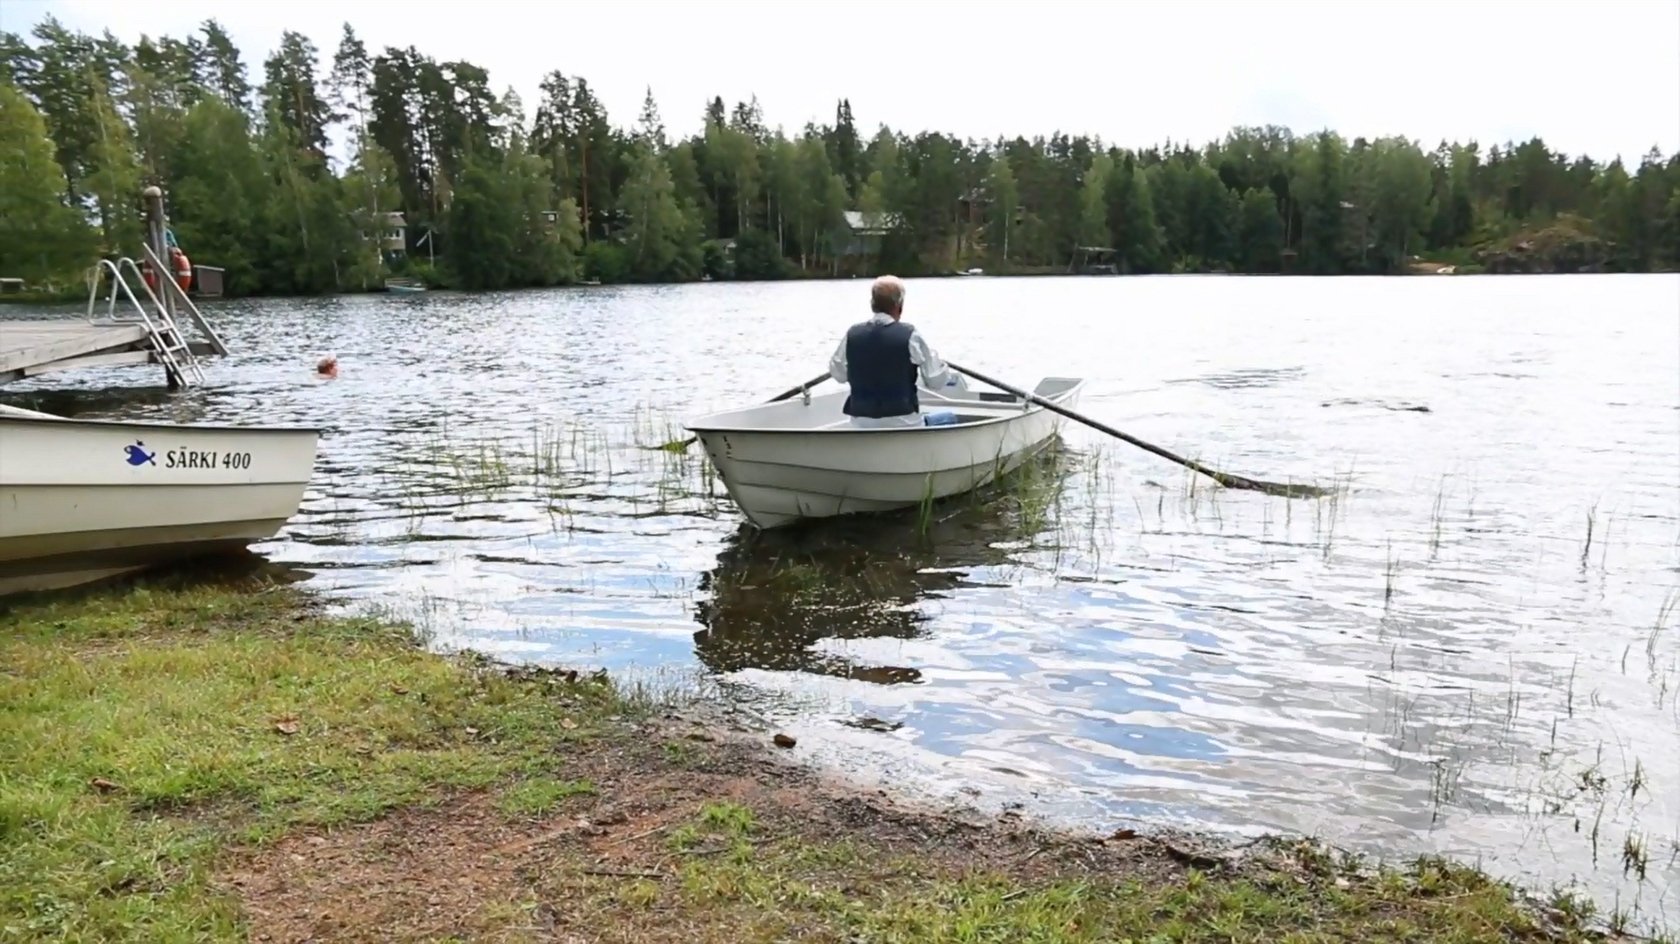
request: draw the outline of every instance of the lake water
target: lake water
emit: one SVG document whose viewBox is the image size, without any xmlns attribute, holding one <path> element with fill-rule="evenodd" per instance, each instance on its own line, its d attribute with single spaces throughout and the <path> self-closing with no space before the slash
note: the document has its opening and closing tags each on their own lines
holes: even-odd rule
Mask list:
<svg viewBox="0 0 1680 944">
<path fill-rule="evenodd" d="M 294 522 L 259 550 L 338 598 L 416 619 L 446 645 L 468 645 L 506 658 L 587 665 L 689 685 L 800 736 L 800 748 L 863 779 L 1098 827 L 1132 820 L 1238 831 L 1291 830 L 1386 856 L 1447 852 L 1540 889 L 1577 882 L 1605 908 L 1680 925 L 1680 613 L 1680 391 L 1680 280 L 1675 275 L 1380 279 L 1146 278 L 913 280 L 905 314 L 948 357 L 1025 386 L 1048 374 L 1088 377 L 1084 410 L 1135 435 L 1237 473 L 1345 485 L 1335 500 L 1297 501 L 1209 489 L 1164 461 L 1076 426 L 1027 479 L 1062 484 L 946 503 L 924 531 L 911 515 L 752 538 L 699 456 L 650 451 L 682 417 L 764 398 L 821 371 L 844 326 L 867 314 L 867 281 L 236 301 L 210 310 L 235 354 L 209 364 L 206 387 L 169 396 L 146 368 L 72 374 L 5 388 L 6 401 L 86 415 L 321 425 L 325 431 L 315 480 Z M 313 380 L 315 358 L 339 356 L 338 380 Z"/>
</svg>

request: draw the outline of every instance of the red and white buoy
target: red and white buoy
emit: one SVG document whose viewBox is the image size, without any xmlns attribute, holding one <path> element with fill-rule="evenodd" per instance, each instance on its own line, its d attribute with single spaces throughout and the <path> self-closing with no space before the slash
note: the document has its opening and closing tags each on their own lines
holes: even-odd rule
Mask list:
<svg viewBox="0 0 1680 944">
<path fill-rule="evenodd" d="M 176 282 L 182 292 L 187 292 L 190 287 L 192 279 L 192 270 L 190 261 L 184 252 L 178 247 L 171 247 L 170 254 Z"/>
</svg>

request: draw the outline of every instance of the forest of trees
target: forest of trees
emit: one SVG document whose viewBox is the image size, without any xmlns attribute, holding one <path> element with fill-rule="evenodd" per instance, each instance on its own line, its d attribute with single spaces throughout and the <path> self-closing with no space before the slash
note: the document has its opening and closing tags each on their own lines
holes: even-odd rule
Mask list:
<svg viewBox="0 0 1680 944">
<path fill-rule="evenodd" d="M 1118 272 L 1396 273 L 1419 257 L 1488 269 L 1648 271 L 1680 267 L 1680 159 L 1650 151 L 1636 168 L 1553 152 L 1541 140 L 1487 147 L 1444 142 L 1430 151 L 1403 137 L 1346 140 L 1330 130 L 1299 136 L 1277 127 L 1235 129 L 1219 143 L 1124 149 L 1085 137 L 961 139 L 934 131 L 860 133 L 845 100 L 829 125 L 808 124 L 793 137 L 767 125 L 756 103 L 705 102 L 703 131 L 682 141 L 669 137 L 650 93 L 633 125 L 616 127 L 584 78 L 549 72 L 531 111 L 511 90 L 496 95 L 486 68 L 467 62 L 438 62 L 412 48 L 370 53 L 347 23 L 331 57 L 292 31 L 254 75 L 214 19 L 188 38 L 143 38 L 135 45 L 73 32 L 49 17 L 24 37 L 0 31 L 0 276 L 71 286 L 100 254 L 138 253 L 141 188 L 155 182 L 167 191 L 173 232 L 195 261 L 225 268 L 230 294 L 304 294 L 377 288 L 391 274 L 469 289 L 603 282 L 818 276 L 890 270 L 909 276 L 982 266 L 989 272 L 1066 271 L 1082 247 L 1109 247 Z M 376 239 L 386 212 L 405 213 L 407 253 L 382 253 Z M 846 213 L 861 221 L 886 233 L 860 240 Z M 328 153 L 333 134 L 349 141 L 347 162 Z"/>
</svg>

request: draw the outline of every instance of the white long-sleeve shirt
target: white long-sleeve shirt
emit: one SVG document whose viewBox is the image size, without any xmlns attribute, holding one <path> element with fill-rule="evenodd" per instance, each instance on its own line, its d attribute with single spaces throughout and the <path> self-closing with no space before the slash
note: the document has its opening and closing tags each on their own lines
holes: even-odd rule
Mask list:
<svg viewBox="0 0 1680 944">
<path fill-rule="evenodd" d="M 924 385 L 930 389 L 938 390 L 948 385 L 962 387 L 957 375 L 947 367 L 913 326 L 908 345 L 910 359 L 918 369 Z M 874 426 L 920 425 L 923 421 L 919 412 L 902 416 L 874 418 L 852 417 L 853 425 Z M 844 336 L 830 360 L 829 375 L 838 383 L 847 383 L 847 343 Z M 891 316 L 883 313 L 875 313 L 870 321 L 875 324 L 889 324 L 894 320 Z"/>
</svg>

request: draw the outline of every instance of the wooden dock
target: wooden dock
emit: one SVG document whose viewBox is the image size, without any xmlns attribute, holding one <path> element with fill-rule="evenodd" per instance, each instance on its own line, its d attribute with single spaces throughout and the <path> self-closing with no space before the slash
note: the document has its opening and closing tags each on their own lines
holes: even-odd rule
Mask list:
<svg viewBox="0 0 1680 944">
<path fill-rule="evenodd" d="M 99 324 L 77 319 L 48 320 L 0 320 L 0 384 L 61 370 L 151 363 L 162 364 L 152 346 L 146 327 L 141 324 Z M 208 343 L 194 342 L 190 346 L 196 356 L 215 353 Z"/>
</svg>

